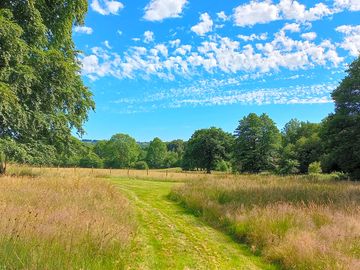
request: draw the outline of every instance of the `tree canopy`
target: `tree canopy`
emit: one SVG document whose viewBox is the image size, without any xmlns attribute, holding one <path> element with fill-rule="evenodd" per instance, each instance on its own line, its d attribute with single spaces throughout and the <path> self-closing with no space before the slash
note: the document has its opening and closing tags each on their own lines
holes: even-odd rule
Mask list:
<svg viewBox="0 0 360 270">
<path fill-rule="evenodd" d="M 159 138 L 156 137 L 151 141 L 147 150 L 146 161 L 150 168 L 160 168 L 164 167 L 165 157 L 166 159 L 167 153 L 167 147 L 165 143 Z"/>
<path fill-rule="evenodd" d="M 0 138 L 11 146 L 9 142 L 13 140 L 20 144 L 29 144 L 35 141 L 40 141 L 44 144 L 52 145 L 65 152 L 72 130 L 76 130 L 81 135 L 84 131 L 82 125 L 87 119 L 88 110 L 95 108 L 91 92 L 84 86 L 80 74 L 80 66 L 72 39 L 72 28 L 74 24 L 82 24 L 87 10 L 87 0 L 41 0 L 23 1 L 3 0 L 0 4 L 0 94 L 2 98 L 0 105 Z"/>
<path fill-rule="evenodd" d="M 265 114 L 259 116 L 254 113 L 253 112 L 239 121 L 239 125 L 235 131 L 235 147 L 234 152 L 236 161 L 236 165 L 240 171 L 247 172 L 259 172 L 263 170 L 274 170 L 277 162 L 277 156 L 281 140 L 279 131 L 271 118 Z"/>
<path fill-rule="evenodd" d="M 208 129 L 203 129 L 195 131 L 188 142 L 187 145 L 184 157 L 183 166 L 184 168 L 191 169 L 197 168 L 204 169 L 209 173 L 214 169 L 217 163 L 222 160 L 230 160 L 230 158 L 233 142 L 233 136 L 229 133 L 224 132 L 222 129 L 212 127 Z"/>
<path fill-rule="evenodd" d="M 321 136 L 326 148 L 326 155 L 323 160 L 326 170 L 341 170 L 351 174 L 353 178 L 360 179 L 360 56 L 348 67 L 347 75 L 342 81 L 332 94 L 335 104 L 335 113 L 331 114 L 323 121 L 324 127 L 322 130 Z"/>
</svg>

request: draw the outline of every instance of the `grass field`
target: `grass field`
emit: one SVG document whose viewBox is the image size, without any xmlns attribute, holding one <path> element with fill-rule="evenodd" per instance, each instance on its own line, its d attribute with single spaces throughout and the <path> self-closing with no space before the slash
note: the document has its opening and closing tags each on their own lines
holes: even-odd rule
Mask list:
<svg viewBox="0 0 360 270">
<path fill-rule="evenodd" d="M 90 177 L 86 174 L 76 175 L 64 171 L 57 173 L 49 173 L 37 174 L 37 177 L 0 177 L 0 269 L 124 269 L 128 262 L 128 257 L 131 245 L 132 237 L 136 229 L 136 222 L 132 207 L 127 199 L 119 193 L 117 189 L 106 180 Z M 22 168 L 23 174 L 27 174 Z"/>
<path fill-rule="evenodd" d="M 214 226 L 220 227 L 237 239 L 248 244 L 255 253 L 260 254 L 268 260 L 279 264 L 286 269 L 360 269 L 360 185 L 355 183 L 307 180 L 295 177 L 283 178 L 271 176 L 249 176 L 239 176 L 235 179 L 212 179 L 188 182 L 184 185 L 176 187 L 172 190 L 171 197 L 175 200 L 180 202 L 193 213 Z"/>
<path fill-rule="evenodd" d="M 0 177 L 0 269 L 275 269 L 279 268 L 292 269 L 360 269 L 360 185 L 356 183 L 331 181 L 328 176 L 314 177 L 299 176 L 289 177 L 220 174 L 184 173 L 177 170 L 153 170 L 147 171 L 129 170 L 34 168 L 14 166 L 9 169 L 10 176 Z"/>
</svg>

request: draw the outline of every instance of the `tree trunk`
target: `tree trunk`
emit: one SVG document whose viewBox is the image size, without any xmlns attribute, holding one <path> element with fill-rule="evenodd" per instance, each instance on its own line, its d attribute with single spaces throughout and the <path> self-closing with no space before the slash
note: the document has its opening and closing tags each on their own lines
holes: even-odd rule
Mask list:
<svg viewBox="0 0 360 270">
<path fill-rule="evenodd" d="M 6 156 L 4 154 L 0 153 L 0 175 L 4 175 L 6 172 Z"/>
</svg>

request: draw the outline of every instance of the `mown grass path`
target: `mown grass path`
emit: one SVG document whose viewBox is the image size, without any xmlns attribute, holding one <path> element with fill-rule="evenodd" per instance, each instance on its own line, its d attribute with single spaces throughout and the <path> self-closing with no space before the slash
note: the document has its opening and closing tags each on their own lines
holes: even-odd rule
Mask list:
<svg viewBox="0 0 360 270">
<path fill-rule="evenodd" d="M 180 183 L 157 181 L 126 179 L 113 179 L 113 181 L 123 193 L 127 195 L 134 205 L 137 211 L 138 229 L 133 245 L 132 251 L 129 262 L 129 269 L 216 269 L 275 269 L 275 268 L 262 262 L 259 258 L 252 255 L 242 246 L 234 242 L 231 238 L 211 227 L 205 224 L 199 219 L 188 213 L 177 204 L 167 199 L 167 195 L 173 185 L 177 185 Z"/>
</svg>

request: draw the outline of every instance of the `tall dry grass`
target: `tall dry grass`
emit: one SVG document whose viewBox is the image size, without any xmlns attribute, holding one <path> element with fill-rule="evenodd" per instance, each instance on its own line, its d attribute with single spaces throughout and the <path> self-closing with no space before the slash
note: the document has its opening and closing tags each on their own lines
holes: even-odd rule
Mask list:
<svg viewBox="0 0 360 270">
<path fill-rule="evenodd" d="M 202 181 L 190 182 L 174 189 L 171 194 L 172 199 L 179 201 L 190 210 L 215 226 L 221 227 L 241 241 L 248 243 L 253 251 L 262 255 L 272 262 L 276 262 L 286 269 L 360 269 L 360 185 L 356 183 L 306 180 L 306 177 L 253 176 L 249 175 L 228 179 L 210 179 Z"/>
<path fill-rule="evenodd" d="M 17 170 L 20 176 L 10 176 L 0 177 L 0 269 L 123 269 L 126 265 L 133 233 L 136 227 L 129 202 L 111 185 L 105 180 L 95 176 L 86 171 L 75 174 L 69 170 L 39 170 L 28 168 L 21 168 L 12 167 L 13 172 Z"/>
</svg>

